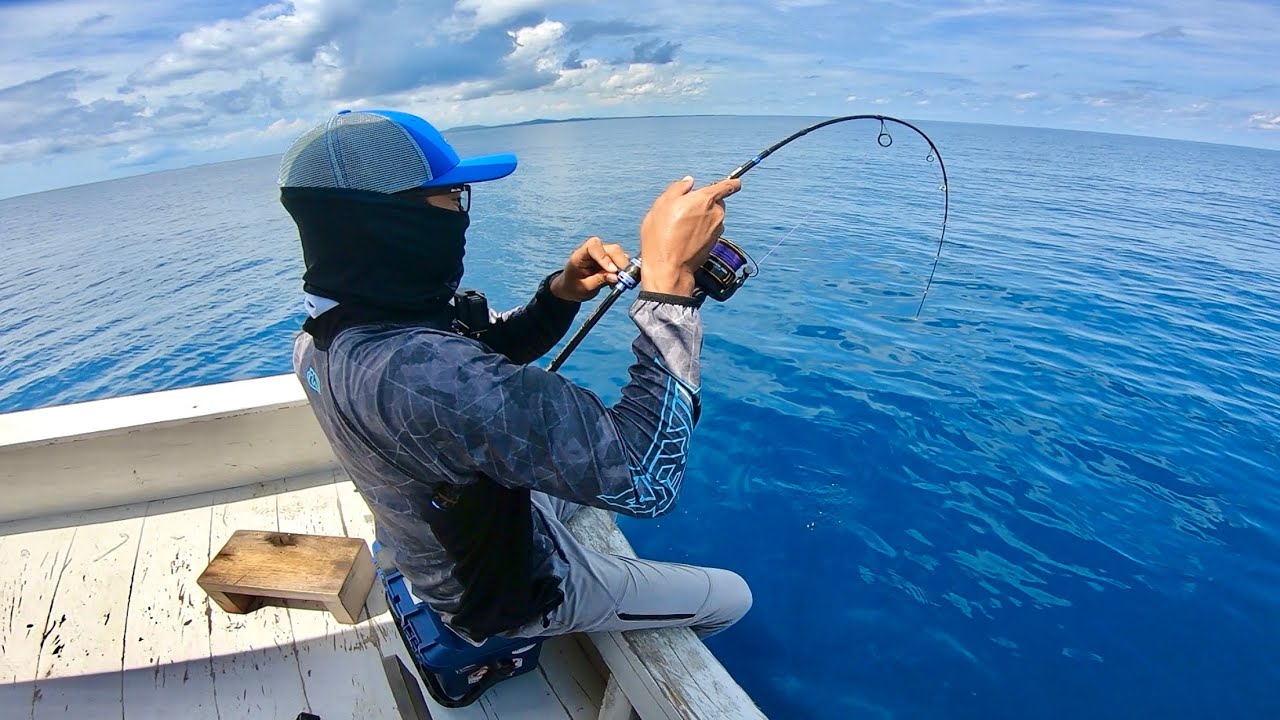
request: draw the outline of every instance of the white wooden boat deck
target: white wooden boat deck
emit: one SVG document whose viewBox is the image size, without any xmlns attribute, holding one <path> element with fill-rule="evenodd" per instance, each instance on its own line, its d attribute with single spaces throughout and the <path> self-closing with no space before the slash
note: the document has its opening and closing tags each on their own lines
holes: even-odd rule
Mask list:
<svg viewBox="0 0 1280 720">
<path fill-rule="evenodd" d="M 295 377 L 282 375 L 0 415 L 0 720 L 64 717 L 295 719 L 304 711 L 322 718 L 442 718 L 624 720 L 634 713 L 644 720 L 747 720 L 764 716 L 703 644 L 687 629 L 646 630 L 561 637 L 545 642 L 538 670 L 500 683 L 466 709 L 441 709 L 427 694 L 394 625 L 379 583 L 370 592 L 360 624 L 340 625 L 328 612 L 303 606 L 265 607 L 245 615 L 229 615 L 211 601 L 195 580 L 236 529 L 357 537 L 373 542 L 370 511 L 336 462 Z M 581 541 L 598 551 L 631 555 L 632 549 L 607 513 L 586 509 L 568 525 Z"/>
<path fill-rule="evenodd" d="M 350 482 L 333 472 L 198 495 L 0 524 L 0 718 L 105 717 L 186 719 L 293 718 L 306 710 L 325 720 L 344 718 L 402 718 L 382 657 L 396 654 L 416 674 L 376 582 L 366 606 L 370 618 L 354 626 L 338 624 L 328 612 L 302 607 L 266 607 L 246 615 L 225 614 L 196 584 L 196 577 L 237 528 L 373 538 L 371 516 Z M 433 718 L 597 718 L 606 681 L 573 638 L 555 638 L 545 644 L 539 670 L 499 684 L 469 708 L 441 709 L 421 690 Z"/>
</svg>

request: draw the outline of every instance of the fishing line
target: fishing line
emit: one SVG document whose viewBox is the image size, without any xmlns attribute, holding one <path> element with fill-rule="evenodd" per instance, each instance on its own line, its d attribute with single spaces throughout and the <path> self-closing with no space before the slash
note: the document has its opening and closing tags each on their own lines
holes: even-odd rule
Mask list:
<svg viewBox="0 0 1280 720">
<path fill-rule="evenodd" d="M 796 230 L 808 220 L 816 210 L 816 206 L 813 206 L 802 220 L 796 224 L 785 236 L 771 247 L 769 251 L 757 262 L 762 263 L 779 247 L 789 238 L 794 234 Z"/>
<path fill-rule="evenodd" d="M 885 123 L 890 122 L 905 126 L 921 136 L 931 149 L 925 160 L 931 163 L 936 159 L 942 174 L 942 184 L 939 189 L 944 193 L 944 211 L 938 246 L 930 273 L 915 317 L 918 318 L 928 294 L 940 259 L 949 212 L 949 192 L 947 175 L 940 150 L 922 130 L 906 121 L 878 114 L 859 114 L 828 119 L 802 129 L 765 149 L 732 171 L 725 179 L 738 179 L 782 147 L 814 131 L 839 123 L 857 120 L 878 120 L 880 125 L 876 143 L 886 149 L 894 143 Z M 707 260 L 695 272 L 695 291 L 721 302 L 727 300 L 751 277 L 759 273 L 759 264 L 732 241 L 721 236 L 713 246 Z M 636 256 L 618 275 L 618 281 L 610 293 L 591 314 L 566 346 L 552 361 L 549 370 L 557 371 L 604 314 L 624 292 L 639 285 L 642 258 Z M 809 213 L 760 260 L 765 260 L 811 216 L 816 208 L 811 208 Z"/>
</svg>

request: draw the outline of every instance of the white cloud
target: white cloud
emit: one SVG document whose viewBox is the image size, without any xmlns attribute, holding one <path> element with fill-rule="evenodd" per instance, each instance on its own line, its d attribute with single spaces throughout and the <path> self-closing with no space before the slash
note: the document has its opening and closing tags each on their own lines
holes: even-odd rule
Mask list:
<svg viewBox="0 0 1280 720">
<path fill-rule="evenodd" d="M 253 143 L 276 138 L 291 138 L 299 136 L 312 126 L 312 122 L 299 118 L 290 121 L 279 117 L 264 128 L 252 127 L 216 135 L 198 137 L 186 145 L 192 149 L 202 151 L 227 147 L 234 144 Z"/>
<path fill-rule="evenodd" d="M 232 145 L 235 139 L 255 136 L 288 109 L 309 109 L 313 118 L 344 105 L 379 104 L 408 94 L 475 99 L 499 93 L 519 93 L 550 85 L 560 78 L 567 49 L 562 46 L 566 24 L 552 20 L 507 30 L 500 22 L 547 3 L 540 0 L 462 0 L 457 12 L 470 13 L 477 26 L 461 36 L 447 34 L 438 20 L 454 10 L 452 0 L 428 0 L 412 3 L 363 3 L 358 0 L 291 0 L 261 7 L 238 17 L 217 19 L 187 27 L 170 43 L 144 51 L 131 44 L 134 60 L 110 73 L 73 70 L 50 73 L 6 88 L 0 81 L 0 102 L 11 121 L 0 120 L 0 163 L 95 147 L 128 144 L 119 161 L 142 164 L 149 156 L 145 139 L 167 133 L 204 129 L 197 141 L 168 144 L 200 151 Z M 94 12 L 49 12 L 39 32 L 99 31 L 117 25 L 132 35 L 138 26 L 120 23 L 102 9 Z M 27 19 L 27 15 L 0 6 L 0 19 Z M 0 42 L 15 35 L 14 26 L 0 27 Z M 28 46 L 36 42 L 28 30 L 22 30 Z M 18 123 L 35 115 L 46 121 Z"/>
<path fill-rule="evenodd" d="M 357 0 L 294 0 L 288 4 L 266 5 L 239 19 L 218 21 L 184 33 L 176 40 L 176 47 L 157 58 L 130 77 L 130 83 L 157 85 L 212 71 L 234 71 L 285 58 L 298 62 L 309 62 L 337 36 L 342 28 L 352 26 L 370 14 L 377 15 L 377 10 L 365 10 Z"/>
<path fill-rule="evenodd" d="M 562 70 L 565 53 L 560 41 L 565 32 L 564 24 L 553 21 L 544 21 L 536 26 L 519 28 L 505 32 L 510 40 L 511 51 L 500 60 L 502 72 L 493 77 L 480 80 L 460 82 L 454 85 L 449 96 L 452 100 L 465 101 L 500 94 L 506 94 L 532 90 L 550 85 L 558 79 Z"/>
<path fill-rule="evenodd" d="M 703 94 L 705 81 L 697 75 L 686 75 L 669 65 L 632 64 L 621 70 L 612 70 L 605 79 L 580 85 L 588 95 L 612 103 L 644 96 L 672 98 L 681 96 L 691 97 Z"/>
<path fill-rule="evenodd" d="M 1250 116 L 1248 124 L 1252 127 L 1267 130 L 1280 130 L 1280 113 L 1270 112 L 1259 112 Z"/>
<path fill-rule="evenodd" d="M 19 161 L 81 148 L 101 147 L 139 141 L 154 133 L 154 128 L 181 129 L 200 127 L 207 123 L 209 114 L 197 108 L 175 107 L 148 112 L 144 104 L 135 99 L 126 100 L 98 98 L 86 103 L 78 98 L 83 84 L 98 77 L 82 71 L 70 70 L 51 74 L 41 78 L 0 89 L 0 163 Z"/>
<path fill-rule="evenodd" d="M 487 27 L 496 25 L 525 13 L 543 9 L 552 4 L 551 0 L 458 0 L 456 7 L 458 11 L 471 15 L 475 27 Z"/>
<path fill-rule="evenodd" d="M 168 146 L 142 143 L 127 146 L 125 153 L 114 161 L 114 165 L 120 167 L 127 167 L 151 165 L 160 160 L 174 154 L 175 150 Z"/>
<path fill-rule="evenodd" d="M 547 20 L 534 27 L 525 27 L 507 33 L 512 39 L 515 49 L 506 57 L 506 62 L 511 65 L 527 64 L 540 71 L 552 71 L 564 61 L 558 57 L 560 40 L 565 32 L 565 26 L 559 22 Z"/>
<path fill-rule="evenodd" d="M 691 3 L 686 0 L 635 0 L 626 4 L 572 0 L 266 0 L 231 3 L 141 3 L 134 0 L 46 0 L 0 4 L 0 163 L 57 164 L 55 156 L 92 157 L 99 162 L 145 162 L 167 148 L 183 154 L 164 159 L 169 166 L 243 152 L 272 152 L 272 123 L 317 121 L 339 107 L 401 107 L 444 123 L 487 124 L 567 115 L 766 112 L 829 113 L 841 103 L 911 107 L 935 120 L 968 119 L 981 110 L 990 122 L 1089 126 L 1109 117 L 1112 128 L 1135 130 L 1167 122 L 1169 136 L 1273 146 L 1280 142 L 1275 111 L 1274 38 L 1280 7 L 1264 0 L 1225 0 L 1212 6 L 1157 0 L 1081 4 L 1063 0 L 962 0 L 934 13 L 905 2 L 855 4 L 820 0 L 749 0 Z M 22 175 L 26 167 L 4 167 L 4 175 Z"/>
<path fill-rule="evenodd" d="M 570 27 L 561 21 L 546 19 L 535 25 L 506 30 L 508 52 L 498 61 L 502 72 L 494 77 L 437 86 L 424 86 L 382 97 L 387 103 L 425 114 L 439 125 L 504 122 L 529 119 L 529 113 L 543 117 L 572 109 L 650 103 L 683 103 L 703 95 L 707 86 L 705 76 L 685 66 L 669 52 L 652 53 L 652 62 L 630 62 L 583 56 L 582 47 L 571 41 Z"/>
</svg>

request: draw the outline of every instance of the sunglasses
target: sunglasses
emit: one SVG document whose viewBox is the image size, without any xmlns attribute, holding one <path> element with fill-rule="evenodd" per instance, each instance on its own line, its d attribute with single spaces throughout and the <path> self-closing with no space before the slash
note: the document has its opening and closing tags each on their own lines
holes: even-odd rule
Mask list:
<svg viewBox="0 0 1280 720">
<path fill-rule="evenodd" d="M 445 186 L 433 188 L 417 188 L 396 194 L 413 200 L 421 201 L 428 197 L 457 195 L 458 210 L 462 212 L 469 212 L 471 196 L 471 186 L 467 184 L 455 186 Z"/>
</svg>

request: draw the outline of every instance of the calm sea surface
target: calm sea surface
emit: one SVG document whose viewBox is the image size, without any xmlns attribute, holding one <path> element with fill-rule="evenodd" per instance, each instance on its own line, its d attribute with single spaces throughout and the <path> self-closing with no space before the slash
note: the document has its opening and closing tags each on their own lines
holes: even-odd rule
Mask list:
<svg viewBox="0 0 1280 720">
<path fill-rule="evenodd" d="M 892 125 L 893 147 L 876 146 L 877 123 L 862 121 L 822 130 L 782 150 L 744 178 L 744 190 L 730 201 L 726 233 L 759 257 L 801 223 L 736 298 L 705 307 L 704 410 L 681 503 L 670 517 L 622 523 L 641 555 L 737 569 L 755 588 L 754 611 L 710 646 L 772 718 L 1275 718 L 1280 707 L 1280 152 L 1128 137 L 990 126 L 922 123 L 941 149 L 951 181 L 951 222 L 936 279 L 919 318 L 914 317 L 934 253 L 943 209 L 939 168 L 918 136 Z M 292 222 L 278 204 L 273 157 L 167 172 L 0 201 L 0 412 L 289 372 L 289 348 L 301 321 L 301 259 Z M 708 183 L 809 121 L 795 118 L 678 118 L 598 121 L 456 132 L 449 136 L 463 154 L 513 150 L 522 162 L 515 176 L 475 188 L 465 279 L 501 308 L 521 303 L 585 236 L 596 233 L 636 251 L 637 222 L 662 186 L 687 173 Z M 634 331 L 622 303 L 609 313 L 563 370 L 613 403 L 625 378 Z"/>
</svg>

